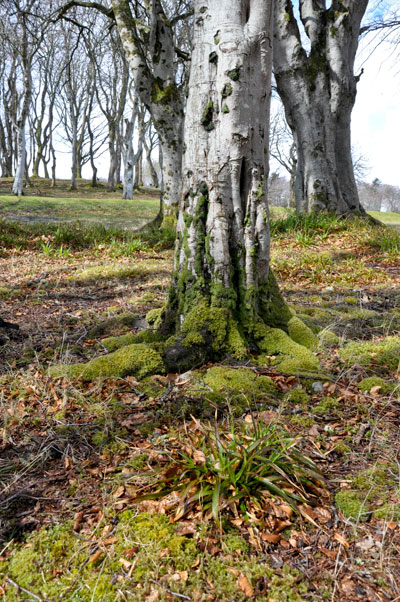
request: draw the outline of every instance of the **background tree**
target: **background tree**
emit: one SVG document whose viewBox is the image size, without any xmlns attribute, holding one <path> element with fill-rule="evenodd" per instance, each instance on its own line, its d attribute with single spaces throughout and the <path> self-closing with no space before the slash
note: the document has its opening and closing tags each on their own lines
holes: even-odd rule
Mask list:
<svg viewBox="0 0 400 602">
<path fill-rule="evenodd" d="M 297 154 L 295 193 L 297 206 L 301 211 L 322 210 L 326 209 L 341 214 L 364 211 L 359 202 L 351 155 L 351 114 L 355 101 L 358 76 L 354 74 L 354 62 L 358 45 L 361 21 L 368 5 L 368 0 L 333 0 L 329 8 L 326 1 L 300 0 L 300 19 L 306 38 L 305 43 L 291 2 L 276 0 L 274 35 L 274 70 L 278 91 L 285 108 L 286 118 L 294 137 Z"/>
</svg>

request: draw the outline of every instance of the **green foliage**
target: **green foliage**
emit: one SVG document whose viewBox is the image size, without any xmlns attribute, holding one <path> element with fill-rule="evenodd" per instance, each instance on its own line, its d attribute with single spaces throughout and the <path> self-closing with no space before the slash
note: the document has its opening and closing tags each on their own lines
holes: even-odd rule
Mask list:
<svg viewBox="0 0 400 602">
<path fill-rule="evenodd" d="M 282 219 L 278 219 L 271 222 L 271 237 L 281 236 L 291 232 L 300 233 L 305 237 L 309 237 L 309 240 L 313 240 L 319 234 L 324 233 L 326 235 L 333 232 L 339 232 L 348 228 L 348 221 L 333 214 L 322 212 L 313 212 L 308 214 L 302 213 L 291 215 Z"/>
<path fill-rule="evenodd" d="M 285 500 L 297 512 L 299 503 L 313 503 L 314 497 L 311 490 L 316 482 L 323 483 L 323 477 L 313 462 L 299 452 L 293 439 L 273 425 L 267 426 L 254 420 L 252 424 L 245 423 L 241 429 L 233 427 L 229 430 L 197 424 L 197 433 L 186 433 L 185 441 L 186 453 L 179 451 L 176 457 L 171 457 L 171 463 L 166 473 L 161 476 L 156 491 L 138 499 L 156 499 L 178 492 L 180 499 L 178 515 L 186 514 L 194 505 L 200 503 L 204 512 L 211 514 L 216 522 L 220 522 L 221 511 L 228 508 L 235 512 L 240 511 L 246 515 L 248 504 L 261 504 L 271 496 Z"/>
<path fill-rule="evenodd" d="M 318 338 L 307 325 L 302 322 L 299 318 L 295 316 L 288 323 L 288 330 L 290 338 L 300 345 L 302 345 L 308 349 L 313 350 L 317 349 L 318 345 Z"/>
</svg>

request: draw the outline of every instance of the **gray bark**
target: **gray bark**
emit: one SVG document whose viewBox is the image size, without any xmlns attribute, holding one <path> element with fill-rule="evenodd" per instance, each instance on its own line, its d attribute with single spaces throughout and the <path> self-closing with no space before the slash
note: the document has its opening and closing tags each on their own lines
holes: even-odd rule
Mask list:
<svg viewBox="0 0 400 602">
<path fill-rule="evenodd" d="M 179 210 L 174 274 L 165 324 L 172 320 L 178 330 L 189 312 L 205 306 L 212 311 L 227 311 L 245 336 L 250 335 L 257 321 L 275 322 L 269 294 L 272 277 L 269 270 L 269 226 L 266 187 L 268 181 L 270 78 L 272 56 L 271 3 L 263 0 L 221 0 L 217 3 L 210 0 L 196 0 L 195 5 L 195 22 L 191 72 L 185 126 L 185 149 L 183 171 L 183 190 Z"/>
<path fill-rule="evenodd" d="M 183 134 L 184 102 L 183 95 L 176 82 L 176 60 L 174 38 L 172 28 L 169 26 L 160 0 L 150 0 L 150 27 L 149 44 L 144 45 L 128 3 L 122 0 L 113 0 L 112 5 L 122 43 L 133 74 L 136 89 L 141 101 L 149 111 L 159 135 L 163 154 L 163 191 L 161 201 L 163 218 L 176 215 L 181 187 L 182 150 Z"/>
<path fill-rule="evenodd" d="M 274 69 L 278 90 L 285 108 L 286 118 L 293 134 L 297 152 L 296 179 L 294 186 L 297 208 L 302 211 L 328 210 L 340 214 L 355 212 L 364 212 L 360 204 L 353 169 L 351 153 L 351 113 L 355 102 L 358 77 L 353 73 L 361 21 L 369 0 L 333 0 L 330 8 L 326 8 L 326 1 L 300 0 L 300 16 L 310 43 L 310 50 L 306 50 L 302 45 L 299 27 L 293 12 L 292 2 L 285 0 L 276 0 L 274 32 Z"/>
</svg>

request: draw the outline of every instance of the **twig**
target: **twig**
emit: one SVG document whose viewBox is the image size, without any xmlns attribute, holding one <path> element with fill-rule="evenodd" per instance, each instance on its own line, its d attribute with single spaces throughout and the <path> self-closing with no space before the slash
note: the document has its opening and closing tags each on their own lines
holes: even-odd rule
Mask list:
<svg viewBox="0 0 400 602">
<path fill-rule="evenodd" d="M 6 577 L 6 582 L 7 582 L 14 586 L 17 590 L 17 591 L 21 591 L 29 595 L 40 602 L 45 602 L 45 600 L 39 596 L 35 594 L 29 590 L 19 585 L 19 584 L 9 577 Z"/>
<path fill-rule="evenodd" d="M 185 595 L 175 592 L 172 591 L 166 588 L 161 584 L 152 579 L 149 580 L 149 581 L 154 584 L 165 589 L 166 592 L 174 596 L 178 597 L 182 599 L 191 601 L 191 598 Z"/>
<path fill-rule="evenodd" d="M 370 428 L 370 424 L 368 423 L 365 423 L 361 424 L 357 434 L 354 440 L 354 443 L 357 447 L 361 442 L 361 441 L 365 434 Z"/>
<path fill-rule="evenodd" d="M 173 383 L 170 381 L 168 385 L 168 387 L 164 394 L 160 397 L 159 401 L 162 402 L 164 402 L 170 394 L 173 391 L 174 387 Z"/>
</svg>

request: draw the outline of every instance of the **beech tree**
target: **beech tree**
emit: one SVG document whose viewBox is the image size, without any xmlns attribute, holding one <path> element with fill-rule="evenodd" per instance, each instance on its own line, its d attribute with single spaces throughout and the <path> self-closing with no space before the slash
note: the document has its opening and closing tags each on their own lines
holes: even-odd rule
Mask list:
<svg viewBox="0 0 400 602">
<path fill-rule="evenodd" d="M 165 310 L 163 328 L 181 335 L 166 353 L 166 363 L 172 369 L 199 362 L 199 352 L 203 353 L 202 359 L 229 352 L 239 357 L 244 354 L 249 341 L 264 335 L 265 324 L 285 328 L 290 317 L 269 267 L 269 233 L 266 185 L 268 178 L 268 144 L 270 85 L 272 54 L 272 3 L 264 0 L 196 0 L 191 71 L 185 125 L 183 175 L 183 190 L 179 210 L 174 272 L 167 306 Z"/>
<path fill-rule="evenodd" d="M 276 0 L 274 31 L 274 70 L 278 91 L 285 108 L 286 118 L 294 137 L 297 153 L 295 187 L 297 208 L 302 211 L 329 210 L 340 214 L 364 212 L 360 204 L 354 175 L 351 152 L 351 113 L 355 102 L 357 83 L 360 76 L 354 74 L 354 64 L 358 43 L 361 22 L 368 4 L 368 0 L 332 0 L 329 9 L 326 0 L 300 0 L 300 18 L 308 41 L 304 45 L 299 25 L 295 16 L 292 2 L 285 0 Z"/>
</svg>

